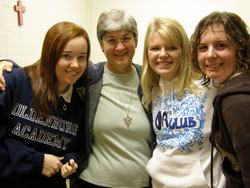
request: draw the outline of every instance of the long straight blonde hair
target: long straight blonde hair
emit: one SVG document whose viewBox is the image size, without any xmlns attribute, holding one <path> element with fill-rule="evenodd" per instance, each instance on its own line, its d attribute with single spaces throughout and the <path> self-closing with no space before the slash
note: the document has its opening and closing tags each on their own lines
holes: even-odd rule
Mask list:
<svg viewBox="0 0 250 188">
<path fill-rule="evenodd" d="M 177 87 L 176 91 L 180 97 L 183 93 L 185 88 L 189 88 L 192 92 L 195 85 L 192 80 L 193 75 L 192 74 L 192 69 L 190 61 L 190 45 L 188 37 L 184 29 L 179 22 L 174 19 L 170 18 L 161 18 L 157 17 L 159 18 L 154 18 L 148 26 L 145 38 L 144 45 L 143 59 L 142 72 L 142 77 L 141 82 L 143 94 L 142 102 L 146 109 L 148 109 L 150 104 L 152 100 L 152 94 L 151 96 L 152 87 L 159 86 L 159 80 L 160 76 L 152 70 L 149 64 L 148 54 L 149 42 L 151 37 L 154 32 L 159 32 L 161 36 L 165 39 L 166 43 L 170 45 L 179 46 L 182 48 L 182 61 L 181 66 L 179 71 L 179 75 Z"/>
</svg>

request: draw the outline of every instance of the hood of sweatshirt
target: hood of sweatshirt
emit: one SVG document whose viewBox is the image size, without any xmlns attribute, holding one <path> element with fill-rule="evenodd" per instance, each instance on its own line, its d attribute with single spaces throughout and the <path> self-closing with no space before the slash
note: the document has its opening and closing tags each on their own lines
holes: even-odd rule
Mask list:
<svg viewBox="0 0 250 188">
<path fill-rule="evenodd" d="M 217 103 L 225 97 L 229 96 L 230 95 L 245 94 L 249 93 L 250 95 L 250 79 L 249 81 L 250 76 L 250 72 L 246 72 L 230 79 L 225 83 L 223 87 L 218 93 L 214 100 L 213 104 L 216 105 L 216 103 Z"/>
</svg>

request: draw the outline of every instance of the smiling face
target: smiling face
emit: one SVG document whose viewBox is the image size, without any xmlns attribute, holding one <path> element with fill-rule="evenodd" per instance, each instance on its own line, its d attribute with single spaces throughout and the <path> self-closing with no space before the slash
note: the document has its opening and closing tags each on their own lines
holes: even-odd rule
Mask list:
<svg viewBox="0 0 250 188">
<path fill-rule="evenodd" d="M 154 32 L 149 40 L 148 55 L 149 64 L 153 71 L 159 75 L 165 80 L 170 81 L 174 79 L 174 78 L 178 76 L 182 60 L 182 50 L 180 46 L 178 46 L 168 45 L 159 32 Z"/>
<path fill-rule="evenodd" d="M 202 34 L 200 40 L 198 47 L 198 62 L 201 69 L 208 77 L 221 83 L 223 83 L 230 78 L 231 75 L 235 72 L 236 68 L 236 48 L 232 45 L 232 41 L 230 41 L 230 37 L 226 33 L 222 24 L 217 24 L 210 27 L 206 28 Z"/>
<path fill-rule="evenodd" d="M 60 57 L 59 61 L 57 62 L 55 71 L 57 80 L 58 92 L 60 94 L 64 92 L 68 87 L 68 86 L 73 84 L 81 77 L 85 70 L 87 65 L 87 43 L 84 37 L 77 37 L 72 39 L 71 39 L 65 46 Z"/>
<path fill-rule="evenodd" d="M 128 73 L 128 72 L 132 71 L 132 61 L 137 43 L 137 40 L 135 40 L 134 36 L 131 32 L 127 32 L 123 30 L 113 32 L 109 32 L 104 35 L 101 43 L 101 47 L 107 59 L 107 67 L 111 72 L 118 73 Z"/>
</svg>

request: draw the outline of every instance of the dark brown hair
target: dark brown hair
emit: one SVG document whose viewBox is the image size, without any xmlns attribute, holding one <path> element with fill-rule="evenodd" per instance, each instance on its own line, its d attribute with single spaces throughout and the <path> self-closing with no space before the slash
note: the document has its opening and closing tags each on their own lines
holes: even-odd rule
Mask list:
<svg viewBox="0 0 250 188">
<path fill-rule="evenodd" d="M 237 61 L 236 66 L 236 72 L 244 72 L 249 70 L 250 60 L 250 37 L 246 23 L 240 18 L 237 14 L 229 12 L 219 12 L 217 11 L 212 13 L 200 20 L 196 27 L 194 32 L 191 37 L 191 61 L 196 71 L 201 72 L 198 62 L 198 56 L 197 52 L 200 41 L 200 38 L 202 34 L 207 28 L 216 24 L 223 24 L 226 34 L 229 36 L 232 43 L 236 48 L 236 56 Z M 210 79 L 203 72 L 203 85 L 209 85 Z"/>
</svg>

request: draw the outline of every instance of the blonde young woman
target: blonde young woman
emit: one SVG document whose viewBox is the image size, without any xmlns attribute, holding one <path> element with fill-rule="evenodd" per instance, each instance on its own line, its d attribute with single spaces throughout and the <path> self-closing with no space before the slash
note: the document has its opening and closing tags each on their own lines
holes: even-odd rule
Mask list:
<svg viewBox="0 0 250 188">
<path fill-rule="evenodd" d="M 211 86 L 208 88 L 201 86 L 200 80 L 196 79 L 200 75 L 195 75 L 192 70 L 189 57 L 189 40 L 185 31 L 181 25 L 176 20 L 168 18 L 155 18 L 149 25 L 147 31 L 144 44 L 144 51 L 141 82 L 143 91 L 143 103 L 146 108 L 152 109 L 153 119 L 153 128 L 156 135 L 156 145 L 153 154 L 146 167 L 148 172 L 152 178 L 152 183 L 153 187 L 172 187 L 170 188 L 193 187 L 206 188 L 210 187 L 210 156 L 211 146 L 209 139 L 211 128 L 212 112 L 213 114 L 212 102 L 217 90 Z M 213 154 L 215 171 L 214 176 L 214 187 L 225 187 L 225 180 L 220 168 L 218 152 L 215 150 Z"/>
</svg>

